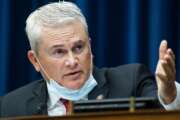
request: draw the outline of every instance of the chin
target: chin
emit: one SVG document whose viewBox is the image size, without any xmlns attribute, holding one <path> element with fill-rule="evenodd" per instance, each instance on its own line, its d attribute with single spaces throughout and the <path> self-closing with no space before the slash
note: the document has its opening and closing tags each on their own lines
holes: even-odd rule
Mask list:
<svg viewBox="0 0 180 120">
<path fill-rule="evenodd" d="M 84 85 L 85 81 L 83 80 L 75 80 L 77 81 L 72 81 L 66 86 L 69 88 L 74 90 L 78 90 L 79 89 Z"/>
</svg>

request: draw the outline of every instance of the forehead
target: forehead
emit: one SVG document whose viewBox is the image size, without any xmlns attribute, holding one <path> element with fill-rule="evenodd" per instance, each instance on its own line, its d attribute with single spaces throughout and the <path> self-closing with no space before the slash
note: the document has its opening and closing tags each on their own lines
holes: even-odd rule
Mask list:
<svg viewBox="0 0 180 120">
<path fill-rule="evenodd" d="M 73 43 L 79 40 L 87 40 L 88 38 L 88 36 L 83 25 L 79 22 L 72 22 L 74 23 L 69 23 L 62 26 L 59 26 L 55 28 L 43 28 L 41 34 L 41 45 L 43 45 L 47 47 L 47 46 L 51 46 L 59 44 L 62 44 Z"/>
</svg>

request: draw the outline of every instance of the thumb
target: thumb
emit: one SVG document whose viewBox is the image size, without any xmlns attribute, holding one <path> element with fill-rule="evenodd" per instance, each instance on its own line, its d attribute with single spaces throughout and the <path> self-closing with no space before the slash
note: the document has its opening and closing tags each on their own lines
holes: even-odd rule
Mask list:
<svg viewBox="0 0 180 120">
<path fill-rule="evenodd" d="M 167 46 L 167 41 L 166 40 L 162 40 L 162 41 L 159 48 L 159 59 L 164 59 L 164 57 L 166 53 L 168 45 Z"/>
</svg>

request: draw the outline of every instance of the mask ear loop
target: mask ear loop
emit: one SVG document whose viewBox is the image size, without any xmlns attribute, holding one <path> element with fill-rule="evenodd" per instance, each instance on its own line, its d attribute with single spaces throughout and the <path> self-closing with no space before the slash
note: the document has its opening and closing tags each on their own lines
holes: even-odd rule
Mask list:
<svg viewBox="0 0 180 120">
<path fill-rule="evenodd" d="M 93 70 L 93 56 L 92 51 L 90 45 L 91 47 L 91 41 L 92 41 L 90 37 L 89 38 L 89 45 L 88 46 L 91 53 L 91 57 L 90 60 L 91 58 L 90 65 L 91 68 L 90 69 L 90 74 L 92 74 Z"/>
<path fill-rule="evenodd" d="M 33 50 L 33 54 L 34 54 L 36 59 L 38 63 L 41 68 L 41 69 L 46 77 L 47 77 L 47 80 L 46 80 L 49 84 L 51 79 L 52 80 L 53 80 L 59 84 L 61 84 L 55 80 L 51 77 L 50 76 L 40 62 L 35 52 Z M 61 72 L 60 76 L 62 79 L 62 73 L 64 72 Z"/>
<path fill-rule="evenodd" d="M 35 52 L 33 50 L 33 54 L 34 54 L 37 61 L 41 69 L 47 78 L 46 82 L 47 80 L 48 84 L 50 81 L 48 81 L 52 79 L 46 71 L 40 62 Z"/>
</svg>

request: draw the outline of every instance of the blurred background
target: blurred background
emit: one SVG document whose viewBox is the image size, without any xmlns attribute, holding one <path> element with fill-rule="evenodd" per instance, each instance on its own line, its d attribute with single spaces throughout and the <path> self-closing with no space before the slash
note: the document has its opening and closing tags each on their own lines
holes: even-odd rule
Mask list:
<svg viewBox="0 0 180 120">
<path fill-rule="evenodd" d="M 176 55 L 177 81 L 180 81 L 180 17 L 180 0 L 64 0 L 76 3 L 80 7 L 86 18 L 89 26 L 89 31 L 92 42 L 91 41 L 94 58 L 94 64 L 99 67 L 112 67 L 123 64 L 135 63 L 139 62 L 145 64 L 154 74 L 158 58 L 159 43 L 162 39 L 166 39 Z M 40 79 L 41 77 L 38 73 L 37 74 L 27 58 L 27 51 L 30 49 L 27 37 L 25 34 L 25 22 L 27 17 L 32 11 L 41 6 L 48 3 L 59 0 L 0 0 L 0 95 L 4 95 L 4 94 L 28 83 L 32 81 Z"/>
</svg>

